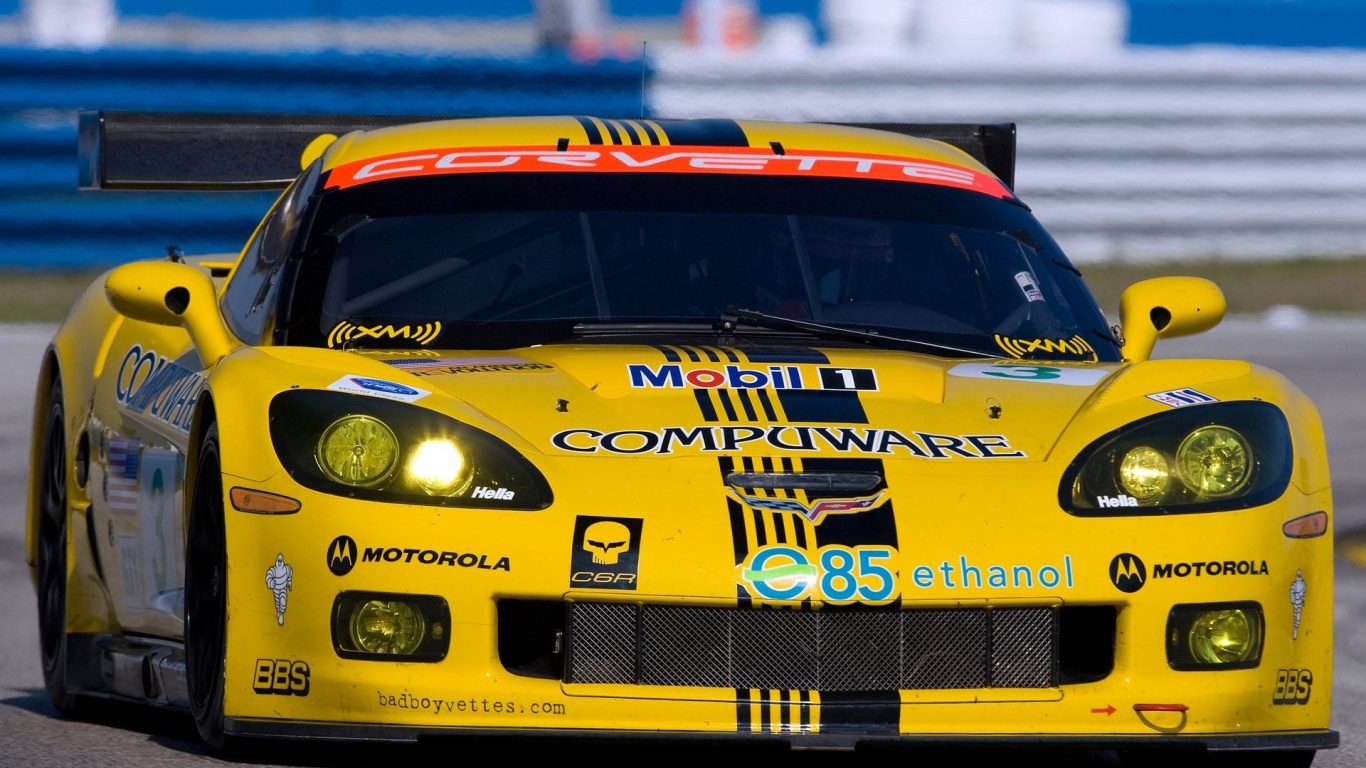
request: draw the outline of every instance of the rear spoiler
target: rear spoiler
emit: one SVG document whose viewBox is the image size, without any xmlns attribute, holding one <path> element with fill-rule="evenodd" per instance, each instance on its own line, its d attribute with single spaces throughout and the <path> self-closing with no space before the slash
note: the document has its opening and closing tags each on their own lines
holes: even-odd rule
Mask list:
<svg viewBox="0 0 1366 768">
<path fill-rule="evenodd" d="M 79 114 L 79 187 L 83 190 L 237 190 L 285 188 L 298 174 L 300 157 L 310 142 L 322 133 L 341 135 L 357 130 L 368 130 L 416 122 L 454 118 L 447 116 L 365 116 L 115 112 L 86 111 Z M 962 149 L 994 172 L 1009 188 L 1014 186 L 1016 125 L 865 123 L 834 123 L 853 127 L 870 128 L 944 141 Z"/>
</svg>

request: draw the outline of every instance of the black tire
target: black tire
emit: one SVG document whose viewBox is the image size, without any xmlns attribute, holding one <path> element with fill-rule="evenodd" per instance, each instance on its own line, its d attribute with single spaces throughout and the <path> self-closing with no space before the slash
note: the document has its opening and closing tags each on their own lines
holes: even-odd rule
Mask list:
<svg viewBox="0 0 1366 768">
<path fill-rule="evenodd" d="M 222 486 L 216 424 L 210 424 L 200 444 L 188 525 L 185 588 L 185 643 L 188 690 L 192 713 L 199 735 L 212 749 L 223 750 L 228 745 L 224 727 L 224 684 L 226 643 L 227 567 Z"/>
<path fill-rule="evenodd" d="M 45 688 L 49 701 L 61 716 L 68 717 L 75 714 L 79 697 L 67 688 L 67 642 L 66 619 L 67 577 L 67 540 L 69 517 L 64 411 L 62 386 L 58 378 L 51 386 L 41 454 L 37 542 L 37 591 L 40 643 Z"/>
</svg>

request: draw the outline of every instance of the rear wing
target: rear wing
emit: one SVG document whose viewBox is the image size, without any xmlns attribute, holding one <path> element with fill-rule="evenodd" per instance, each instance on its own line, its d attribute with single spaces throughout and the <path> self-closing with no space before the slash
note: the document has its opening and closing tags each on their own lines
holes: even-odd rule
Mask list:
<svg viewBox="0 0 1366 768">
<path fill-rule="evenodd" d="M 300 156 L 311 141 L 322 133 L 338 134 L 453 117 L 447 116 L 370 116 L 112 112 L 89 112 L 79 114 L 79 187 L 83 190 L 235 190 L 284 188 L 300 173 Z M 979 160 L 1013 190 L 1016 136 L 1015 124 L 964 124 L 836 123 L 845 126 L 877 129 L 950 143 Z"/>
</svg>

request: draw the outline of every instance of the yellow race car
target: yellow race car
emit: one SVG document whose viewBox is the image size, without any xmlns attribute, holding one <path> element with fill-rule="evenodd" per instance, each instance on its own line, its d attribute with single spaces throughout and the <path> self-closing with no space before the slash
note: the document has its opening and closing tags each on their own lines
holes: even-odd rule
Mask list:
<svg viewBox="0 0 1366 768">
<path fill-rule="evenodd" d="M 1322 423 L 1314 405 L 1281 374 L 1238 360 L 1150 359 L 1157 340 L 1210 329 L 1226 311 L 1220 289 L 1202 278 L 1164 277 L 1131 285 L 1111 327 L 1076 269 L 1014 191 L 1014 125 L 857 125 L 558 116 L 436 120 L 86 113 L 81 126 L 83 186 L 108 189 L 284 187 L 240 254 L 149 259 L 112 268 L 75 305 L 44 356 L 34 410 L 27 554 L 37 592 L 46 693 L 64 714 L 92 695 L 187 709 L 208 744 L 264 737 L 415 740 L 434 735 L 645 737 L 832 749 L 923 744 L 1032 745 L 1118 750 L 1133 765 L 1224 752 L 1242 765 L 1304 766 L 1339 739 L 1330 726 L 1333 609 L 1332 500 Z"/>
</svg>

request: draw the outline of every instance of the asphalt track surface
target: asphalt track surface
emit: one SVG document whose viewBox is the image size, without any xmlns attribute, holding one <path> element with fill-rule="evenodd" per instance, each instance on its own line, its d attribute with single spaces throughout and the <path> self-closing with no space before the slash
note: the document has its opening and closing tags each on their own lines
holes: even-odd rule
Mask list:
<svg viewBox="0 0 1366 768">
<path fill-rule="evenodd" d="M 202 747 L 187 716 L 164 714 L 133 705 L 104 705 L 78 720 L 59 720 L 44 696 L 40 669 L 35 595 L 24 564 L 24 506 L 32 402 L 39 358 L 54 329 L 49 326 L 0 326 L 0 516 L 0 766 L 98 766 L 102 768 L 219 765 L 234 763 L 298 766 L 371 766 L 452 764 L 475 759 L 475 745 L 457 742 L 419 747 L 386 745 L 354 746 L 270 744 L 248 753 L 224 757 L 211 755 Z M 1244 358 L 1280 371 L 1317 402 L 1326 426 L 1335 495 L 1334 530 L 1338 544 L 1335 592 L 1336 646 L 1332 727 L 1341 733 L 1342 747 L 1319 753 L 1315 768 L 1346 768 L 1366 765 L 1366 573 L 1353 560 L 1366 564 L 1366 409 L 1362 404 L 1366 367 L 1366 318 L 1302 318 L 1291 312 L 1256 318 L 1231 318 L 1205 335 L 1159 342 L 1155 357 Z M 521 757 L 544 762 L 629 764 L 663 757 L 647 747 L 514 742 L 498 744 L 492 760 L 501 765 Z M 970 755 L 958 752 L 927 752 L 899 762 L 927 765 L 1020 763 L 1021 753 L 994 750 Z M 1045 751 L 1034 756 L 1054 766 L 1117 766 L 1112 752 Z M 852 754 L 804 752 L 780 757 L 784 764 L 856 765 Z M 745 758 L 734 750 L 719 753 L 699 748 L 670 754 L 686 761 Z"/>
</svg>

